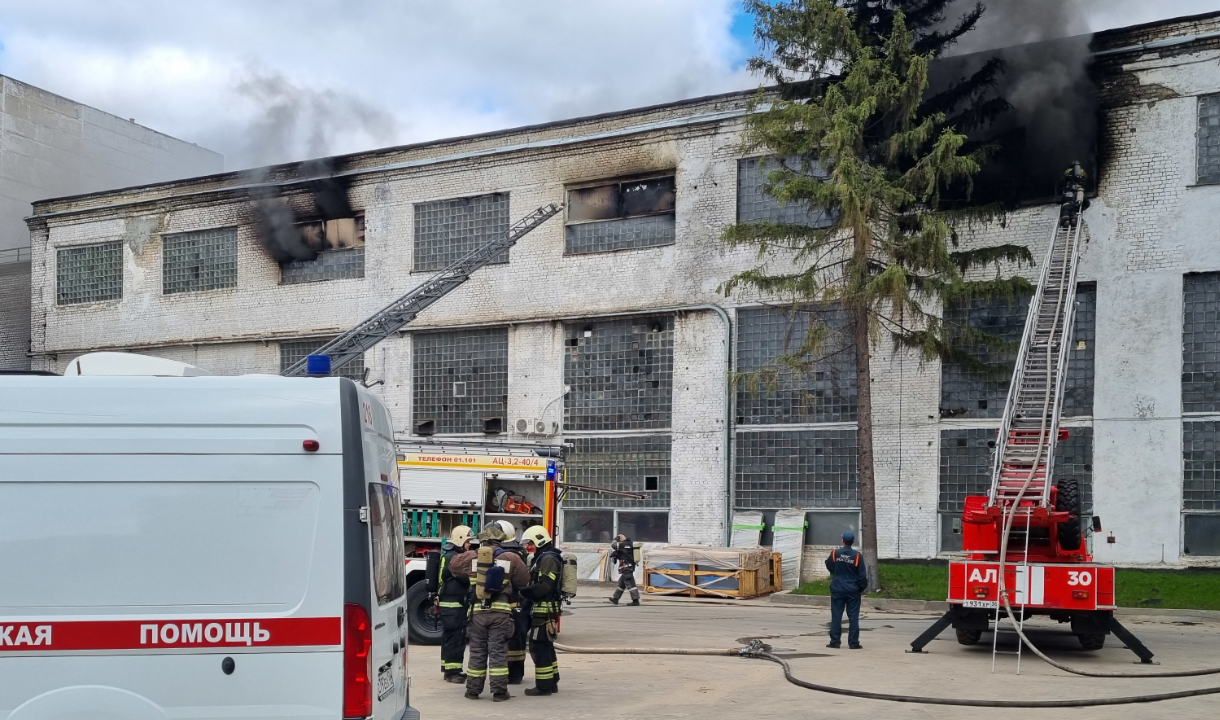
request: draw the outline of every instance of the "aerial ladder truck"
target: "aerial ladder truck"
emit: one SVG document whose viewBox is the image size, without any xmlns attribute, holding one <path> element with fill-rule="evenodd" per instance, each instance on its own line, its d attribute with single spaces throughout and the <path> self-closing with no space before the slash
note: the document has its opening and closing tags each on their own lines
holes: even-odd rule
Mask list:
<svg viewBox="0 0 1220 720">
<path fill-rule="evenodd" d="M 983 632 L 994 627 L 997 636 L 1003 619 L 1011 618 L 1019 629 L 1030 615 L 1045 615 L 1070 625 L 1086 650 L 1099 650 L 1112 632 L 1145 663 L 1151 663 L 1152 653 L 1116 620 L 1114 567 L 1093 563 L 1085 532 L 1101 530 L 1096 516 L 1090 529 L 1083 526 L 1080 488 L 1073 478 L 1054 479 L 1055 444 L 1069 431 L 1058 429 L 1074 322 L 1078 264 L 1087 241 L 1082 212 L 1085 205 L 1084 174 L 1077 162 L 1065 174 L 1063 201 L 1028 314 L 996 442 L 991 486 L 987 496 L 967 496 L 962 517 L 962 538 L 966 559 L 949 563 L 948 612 L 911 644 L 913 652 L 919 651 L 951 624 L 961 645 L 978 644 Z M 997 645 L 993 634 L 993 667 Z"/>
</svg>

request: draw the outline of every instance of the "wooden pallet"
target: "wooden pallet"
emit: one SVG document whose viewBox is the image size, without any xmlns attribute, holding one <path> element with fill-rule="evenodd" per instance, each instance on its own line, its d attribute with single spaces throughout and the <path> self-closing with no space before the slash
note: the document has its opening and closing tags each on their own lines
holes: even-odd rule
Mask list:
<svg viewBox="0 0 1220 720">
<path fill-rule="evenodd" d="M 783 580 L 782 553 L 773 553 L 771 557 L 771 585 L 768 592 L 780 592 L 783 588 Z"/>
<path fill-rule="evenodd" d="M 782 587 L 781 557 L 777 554 L 772 556 L 769 566 L 752 570 L 720 571 L 699 569 L 694 562 L 683 568 L 673 568 L 645 567 L 645 592 L 665 594 L 670 596 L 752 598 L 775 591 Z M 665 576 L 694 587 L 657 586 L 652 584 L 654 575 Z"/>
</svg>

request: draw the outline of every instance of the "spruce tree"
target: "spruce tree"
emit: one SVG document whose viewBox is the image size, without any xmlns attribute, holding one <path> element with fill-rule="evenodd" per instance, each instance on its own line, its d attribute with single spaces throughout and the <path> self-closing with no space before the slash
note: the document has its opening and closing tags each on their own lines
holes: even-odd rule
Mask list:
<svg viewBox="0 0 1220 720">
<path fill-rule="evenodd" d="M 792 307 L 836 305 L 848 315 L 848 339 L 854 347 L 858 388 L 857 415 L 858 471 L 862 511 L 860 539 L 873 591 L 878 589 L 871 356 L 887 338 L 892 350 L 915 349 L 925 361 L 940 358 L 973 366 L 965 344 L 992 341 L 978 333 L 942 320 L 940 308 L 978 299 L 1029 293 L 1029 283 L 1020 278 L 971 281 L 970 269 L 1001 262 L 1033 262 L 1027 248 L 1009 245 L 969 251 L 958 248 L 958 233 L 968 224 L 993 218 L 1002 209 L 969 205 L 971 184 L 990 148 L 970 142 L 966 135 L 1009 107 L 990 90 L 1001 63 L 987 62 L 978 72 L 929 91 L 929 63 L 975 25 L 985 9 L 976 3 L 955 22 L 944 22 L 952 0 L 745 0 L 762 53 L 749 65 L 767 84 L 751 102 L 743 138 L 743 153 L 770 158 L 778 164 L 763 189 L 783 203 L 797 203 L 828 214 L 832 221 L 818 227 L 766 222 L 741 222 L 726 228 L 723 239 L 731 245 L 756 247 L 762 264 L 732 277 L 722 288 L 726 294 L 748 292 L 792 302 Z M 779 360 L 790 370 L 815 368 L 829 332 L 814 321 L 799 348 Z"/>
</svg>

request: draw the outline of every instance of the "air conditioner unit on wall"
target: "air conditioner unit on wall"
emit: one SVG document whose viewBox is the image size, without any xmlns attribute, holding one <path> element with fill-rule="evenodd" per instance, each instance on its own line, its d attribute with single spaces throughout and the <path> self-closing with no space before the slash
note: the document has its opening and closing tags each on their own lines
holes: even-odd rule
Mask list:
<svg viewBox="0 0 1220 720">
<path fill-rule="evenodd" d="M 519 418 L 515 421 L 514 425 L 516 433 L 521 434 L 528 434 L 532 431 L 533 423 L 529 418 Z"/>
<path fill-rule="evenodd" d="M 558 431 L 558 424 L 554 422 L 548 422 L 541 419 L 533 418 L 517 418 L 514 423 L 514 428 L 517 434 L 528 435 L 555 435 Z"/>
<path fill-rule="evenodd" d="M 533 421 L 533 433 L 540 435 L 551 435 L 555 433 L 551 428 L 552 423 L 548 423 L 542 420 L 538 419 Z"/>
</svg>

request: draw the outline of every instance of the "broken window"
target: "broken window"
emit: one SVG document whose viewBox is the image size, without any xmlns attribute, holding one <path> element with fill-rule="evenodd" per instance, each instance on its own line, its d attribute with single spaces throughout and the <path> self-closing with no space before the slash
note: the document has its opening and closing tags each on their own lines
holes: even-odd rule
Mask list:
<svg viewBox="0 0 1220 720">
<path fill-rule="evenodd" d="M 855 420 L 857 391 L 854 346 L 849 335 L 847 314 L 838 307 L 812 308 L 759 307 L 738 309 L 737 367 L 742 376 L 737 383 L 737 423 L 745 424 L 843 422 Z M 817 351 L 809 355 L 807 366 L 802 367 L 783 364 L 779 358 L 794 355 L 806 340 L 811 324 L 826 329 Z"/>
<path fill-rule="evenodd" d="M 485 195 L 419 203 L 414 205 L 414 242 L 413 271 L 433 271 L 440 270 L 509 231 L 509 193 L 496 193 Z M 494 258 L 491 263 L 508 263 L 509 251 L 505 250 Z"/>
<path fill-rule="evenodd" d="M 669 245 L 675 243 L 675 183 L 673 175 L 569 189 L 565 235 L 565 253 L 570 254 L 584 254 Z"/>
<path fill-rule="evenodd" d="M 736 439 L 735 508 L 740 509 L 768 509 L 798 507 L 813 508 L 859 508 L 860 502 L 857 462 L 856 429 L 844 430 L 777 430 L 738 432 Z"/>
<path fill-rule="evenodd" d="M 294 260 L 281 263 L 281 284 L 290 284 L 328 280 L 364 277 L 365 257 L 365 231 L 363 214 L 352 218 L 321 220 L 297 224 L 303 243 L 319 252 L 314 260 Z"/>
<path fill-rule="evenodd" d="M 674 324 L 672 315 L 568 323 L 565 327 L 565 383 L 571 389 L 564 397 L 565 429 L 581 431 L 669 428 L 671 420 L 672 397 Z"/>
<path fill-rule="evenodd" d="M 649 494 L 644 500 L 575 491 L 570 491 L 564 499 L 564 507 L 607 508 L 667 508 L 670 503 L 671 473 L 671 438 L 666 434 L 628 437 L 574 438 L 572 450 L 566 462 L 567 482 L 601 489 Z M 648 477 L 655 478 L 657 490 L 646 491 Z"/>
<path fill-rule="evenodd" d="M 283 372 L 314 352 L 331 340 L 329 339 L 311 339 L 298 341 L 285 341 L 279 343 L 280 357 L 280 371 Z M 336 377 L 345 377 L 356 382 L 363 382 L 365 373 L 364 355 L 362 354 L 340 367 L 333 370 L 332 375 Z"/>
<path fill-rule="evenodd" d="M 163 268 L 162 281 L 164 294 L 204 291 L 237 287 L 237 231 L 234 227 L 166 235 L 163 241 Z"/>
<path fill-rule="evenodd" d="M 63 305 L 97 302 L 121 298 L 122 294 L 123 257 L 121 241 L 61 248 L 56 251 L 56 304 Z"/>
<path fill-rule="evenodd" d="M 412 334 L 413 396 L 414 430 L 416 434 L 499 433 L 503 431 L 507 405 L 508 379 L 508 333 L 506 328 L 486 328 Z"/>
<path fill-rule="evenodd" d="M 1220 183 L 1220 95 L 1207 95 L 1198 97 L 1197 160 L 1197 184 Z"/>
<path fill-rule="evenodd" d="M 738 160 L 737 209 L 738 222 L 765 222 L 813 227 L 827 227 L 833 222 L 833 216 L 821 210 L 813 210 L 803 203 L 795 202 L 784 204 L 767 191 L 768 175 L 780 168 L 778 161 L 772 158 L 751 158 Z M 790 158 L 786 160 L 787 166 L 795 169 L 801 167 L 799 158 Z"/>
</svg>

